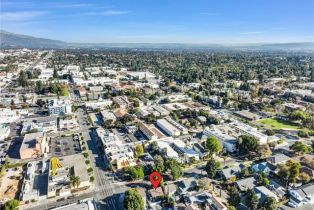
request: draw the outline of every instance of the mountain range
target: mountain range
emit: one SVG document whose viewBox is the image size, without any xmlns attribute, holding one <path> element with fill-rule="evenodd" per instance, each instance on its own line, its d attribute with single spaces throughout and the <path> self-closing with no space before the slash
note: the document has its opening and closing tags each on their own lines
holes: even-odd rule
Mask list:
<svg viewBox="0 0 314 210">
<path fill-rule="evenodd" d="M 43 48 L 48 49 L 86 48 L 139 48 L 166 49 L 224 49 L 228 50 L 232 49 L 243 50 L 282 50 L 303 51 L 307 51 L 314 52 L 314 42 L 283 43 L 273 43 L 251 44 L 224 45 L 222 44 L 196 44 L 174 43 L 72 43 L 56 40 L 43 38 L 39 38 L 31 36 L 12 33 L 4 30 L 0 30 L 0 48 L 24 48 L 39 49 Z"/>
</svg>

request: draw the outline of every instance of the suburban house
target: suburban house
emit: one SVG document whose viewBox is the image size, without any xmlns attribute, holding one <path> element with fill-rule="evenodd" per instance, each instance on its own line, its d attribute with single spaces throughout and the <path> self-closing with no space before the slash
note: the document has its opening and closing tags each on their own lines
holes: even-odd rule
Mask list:
<svg viewBox="0 0 314 210">
<path fill-rule="evenodd" d="M 298 207 L 307 204 L 314 204 L 314 185 L 310 183 L 310 184 L 300 186 L 300 187 L 292 189 L 289 190 L 289 194 L 291 195 L 289 202 L 290 205 L 291 203 L 291 206 Z"/>
</svg>

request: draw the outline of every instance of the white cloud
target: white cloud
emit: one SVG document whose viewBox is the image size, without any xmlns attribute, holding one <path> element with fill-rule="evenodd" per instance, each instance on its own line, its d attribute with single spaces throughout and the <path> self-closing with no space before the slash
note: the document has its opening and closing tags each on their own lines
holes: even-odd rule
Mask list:
<svg viewBox="0 0 314 210">
<path fill-rule="evenodd" d="M 23 21 L 30 20 L 43 15 L 47 14 L 47 12 L 43 11 L 24 11 L 22 12 L 4 12 L 0 14 L 0 19 L 4 21 Z"/>
<path fill-rule="evenodd" d="M 120 10 L 105 10 L 107 11 L 93 12 L 86 13 L 87 15 L 91 15 L 106 16 L 113 16 L 124 15 L 130 13 L 130 11 Z"/>
</svg>

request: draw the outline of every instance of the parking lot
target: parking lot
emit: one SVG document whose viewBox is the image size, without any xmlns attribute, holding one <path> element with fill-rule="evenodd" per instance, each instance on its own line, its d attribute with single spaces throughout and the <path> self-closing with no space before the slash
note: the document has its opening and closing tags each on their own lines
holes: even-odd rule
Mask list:
<svg viewBox="0 0 314 210">
<path fill-rule="evenodd" d="M 74 140 L 71 135 L 70 137 L 57 137 L 51 138 L 50 143 L 50 150 L 52 155 L 59 156 L 72 155 L 81 152 L 80 146 L 79 144 L 79 140 Z"/>
</svg>

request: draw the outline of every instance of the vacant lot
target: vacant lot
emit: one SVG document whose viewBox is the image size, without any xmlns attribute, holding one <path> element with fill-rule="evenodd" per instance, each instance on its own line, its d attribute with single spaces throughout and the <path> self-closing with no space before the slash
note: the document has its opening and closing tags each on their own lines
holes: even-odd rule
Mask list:
<svg viewBox="0 0 314 210">
<path fill-rule="evenodd" d="M 18 167 L 18 168 L 11 169 L 7 169 L 7 173 L 6 171 L 3 176 L 0 179 L 0 202 L 5 202 L 12 199 L 17 198 L 18 189 L 20 186 L 22 182 L 23 175 L 22 174 L 23 172 L 22 167 Z"/>
<path fill-rule="evenodd" d="M 295 130 L 302 130 L 302 126 L 301 128 L 298 124 L 292 122 L 278 119 L 272 118 L 268 118 L 264 119 L 258 120 L 256 122 L 260 123 L 266 126 L 267 127 L 274 129 L 278 129 Z"/>
</svg>

